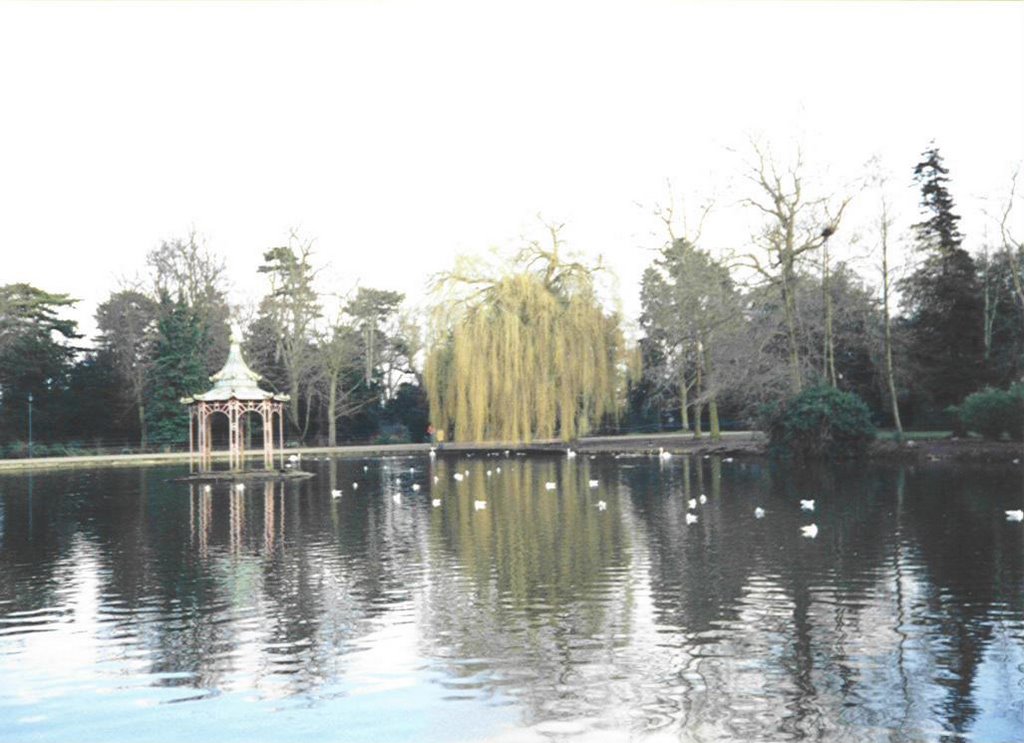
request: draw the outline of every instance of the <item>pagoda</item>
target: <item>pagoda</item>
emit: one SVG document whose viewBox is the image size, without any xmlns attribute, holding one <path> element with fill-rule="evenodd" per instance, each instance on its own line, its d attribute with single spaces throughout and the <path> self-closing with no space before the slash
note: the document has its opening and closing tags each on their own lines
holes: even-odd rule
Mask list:
<svg viewBox="0 0 1024 743">
<path fill-rule="evenodd" d="M 277 394 L 261 389 L 258 385 L 261 376 L 249 368 L 241 355 L 241 330 L 234 324 L 232 331 L 230 349 L 223 369 L 210 377 L 213 386 L 209 391 L 180 399 L 181 403 L 189 407 L 189 436 L 190 470 L 194 471 L 196 463 L 200 472 L 212 471 L 212 416 L 223 413 L 228 419 L 229 443 L 229 470 L 239 471 L 244 468 L 247 415 L 253 413 L 259 415 L 262 421 L 264 470 L 272 470 L 274 466 L 274 425 L 276 416 L 279 446 L 280 464 L 283 470 L 283 455 L 284 403 L 290 399 L 289 395 Z"/>
</svg>

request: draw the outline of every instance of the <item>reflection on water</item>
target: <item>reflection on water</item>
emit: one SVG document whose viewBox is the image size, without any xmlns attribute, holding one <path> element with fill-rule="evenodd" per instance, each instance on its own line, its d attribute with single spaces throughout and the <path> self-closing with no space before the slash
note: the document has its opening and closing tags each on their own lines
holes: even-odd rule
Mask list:
<svg viewBox="0 0 1024 743">
<path fill-rule="evenodd" d="M 476 457 L 431 461 L 421 458 L 306 461 L 318 477 L 301 483 L 251 485 L 243 492 L 166 482 L 178 469 L 88 470 L 0 478 L 0 740 L 157 740 L 183 738 L 296 740 L 325 735 L 353 740 L 515 740 L 659 738 L 718 741 L 815 737 L 831 740 L 1024 740 L 1024 530 L 1002 518 L 1024 500 L 1019 467 L 796 469 L 710 459 Z M 702 496 L 696 524 L 686 524 L 689 499 Z M 818 539 L 801 538 L 799 527 L 814 521 Z M 818 501 L 814 514 L 799 511 L 801 497 Z"/>
</svg>

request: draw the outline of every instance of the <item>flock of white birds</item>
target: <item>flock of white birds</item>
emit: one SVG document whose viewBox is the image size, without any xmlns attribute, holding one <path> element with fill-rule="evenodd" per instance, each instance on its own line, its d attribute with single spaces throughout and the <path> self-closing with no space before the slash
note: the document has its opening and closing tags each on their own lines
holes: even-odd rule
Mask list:
<svg viewBox="0 0 1024 743">
<path fill-rule="evenodd" d="M 689 525 L 698 523 L 697 506 L 707 503 L 707 496 L 703 493 L 697 498 L 688 499 L 688 510 L 685 517 L 685 523 Z M 1005 510 L 1006 520 L 1012 522 L 1024 522 L 1024 509 Z M 819 534 L 816 523 L 800 526 L 802 536 L 813 539 Z M 800 511 L 815 512 L 815 499 L 800 499 Z M 672 459 L 672 453 L 659 446 L 658 459 L 663 463 Z M 287 466 L 298 466 L 301 462 L 301 454 L 293 454 L 288 457 Z M 463 482 L 470 474 L 469 469 L 452 474 L 456 482 Z M 763 519 L 767 514 L 764 508 L 759 506 L 754 509 L 754 519 Z M 485 510 L 488 502 L 481 500 L 474 500 L 474 510 Z M 557 491 L 557 482 L 547 481 L 544 486 L 546 491 Z M 343 497 L 343 491 L 339 489 L 331 489 L 331 499 L 339 499 Z M 607 503 L 603 499 L 596 502 L 597 510 L 603 512 L 607 510 Z M 566 458 L 571 460 L 577 458 L 577 452 L 570 448 L 566 448 Z M 599 479 L 588 479 L 588 487 L 593 490 L 600 486 Z M 233 489 L 237 492 L 245 492 L 245 483 L 234 483 Z M 500 466 L 493 469 L 487 469 L 485 475 L 489 477 L 502 471 Z M 442 506 L 441 498 L 432 498 L 431 504 L 435 509 Z M 400 504 L 402 497 L 400 492 L 392 495 L 392 499 L 395 504 Z M 436 459 L 436 449 L 432 446 L 429 451 L 430 460 Z M 414 492 L 419 492 L 421 487 L 420 483 L 413 483 L 410 488 Z M 204 493 L 209 493 L 212 489 L 211 484 L 205 484 L 201 487 Z M 730 456 L 722 459 L 725 464 L 735 461 Z M 358 490 L 359 483 L 354 481 L 351 485 L 353 491 Z M 436 474 L 433 478 L 435 485 L 440 481 Z M 367 473 L 370 467 L 363 465 L 363 471 Z M 509 450 L 504 450 L 505 457 L 510 454 Z M 415 468 L 410 468 L 410 473 L 414 472 Z"/>
</svg>

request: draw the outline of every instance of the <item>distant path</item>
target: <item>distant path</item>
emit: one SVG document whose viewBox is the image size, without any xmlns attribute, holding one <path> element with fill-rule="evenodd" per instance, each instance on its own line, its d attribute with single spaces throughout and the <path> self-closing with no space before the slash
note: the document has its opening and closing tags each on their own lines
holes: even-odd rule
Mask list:
<svg viewBox="0 0 1024 743">
<path fill-rule="evenodd" d="M 761 449 L 762 435 L 756 432 L 723 432 L 721 442 L 712 442 L 706 434 L 701 439 L 694 439 L 691 433 L 667 433 L 588 437 L 571 443 L 572 447 L 584 453 L 655 450 L 660 447 L 677 452 L 751 453 Z M 128 466 L 153 466 L 189 462 L 188 452 L 163 453 L 0 459 L 0 472 L 58 468 Z M 430 449 L 430 444 L 357 445 L 334 447 L 307 447 L 286 449 L 286 454 L 307 454 L 357 457 L 425 453 Z M 497 442 L 476 444 L 442 444 L 439 448 L 440 454 L 500 450 L 504 449 L 542 453 L 549 453 L 563 451 L 567 445 L 559 441 L 543 441 L 517 445 Z M 214 460 L 227 460 L 227 451 L 213 453 Z M 254 459 L 262 458 L 262 451 L 247 453 Z"/>
</svg>

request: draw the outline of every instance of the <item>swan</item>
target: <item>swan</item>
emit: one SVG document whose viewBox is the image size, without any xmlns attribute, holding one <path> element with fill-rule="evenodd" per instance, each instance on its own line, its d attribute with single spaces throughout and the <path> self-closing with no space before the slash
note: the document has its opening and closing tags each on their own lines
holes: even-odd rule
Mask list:
<svg viewBox="0 0 1024 743">
<path fill-rule="evenodd" d="M 453 475 L 453 478 L 457 481 L 461 482 L 464 478 L 463 474 L 458 472 Z"/>
<path fill-rule="evenodd" d="M 204 484 L 202 487 L 202 491 L 205 493 L 209 493 L 212 492 L 212 486 L 209 484 Z"/>
<path fill-rule="evenodd" d="M 555 482 L 546 482 L 545 485 L 545 489 L 549 491 L 552 491 L 556 489 L 557 485 Z"/>
<path fill-rule="evenodd" d="M 692 498 L 688 500 L 688 508 L 692 510 L 696 508 L 697 504 L 697 500 Z"/>
<path fill-rule="evenodd" d="M 697 514 L 687 513 L 685 519 L 685 523 L 688 525 L 697 523 L 698 519 Z"/>
<path fill-rule="evenodd" d="M 464 476 L 467 477 L 470 475 L 470 472 L 467 468 L 464 472 Z"/>
<path fill-rule="evenodd" d="M 1006 517 L 1008 521 L 1020 522 L 1024 521 L 1024 510 L 1019 509 L 1017 510 L 1006 510 Z"/>
<path fill-rule="evenodd" d="M 291 454 L 288 458 L 288 462 L 293 464 L 299 462 L 300 460 L 300 455 L 296 454 Z"/>
<path fill-rule="evenodd" d="M 704 493 L 699 496 L 699 500 L 700 504 L 705 504 L 707 501 L 707 497 Z"/>
<path fill-rule="evenodd" d="M 754 511 L 754 515 L 756 519 L 762 519 L 765 515 L 765 510 L 760 507 L 756 507 Z"/>
<path fill-rule="evenodd" d="M 433 478 L 433 483 L 436 484 L 439 482 L 439 477 L 436 475 L 434 475 Z"/>
<path fill-rule="evenodd" d="M 341 490 L 339 489 L 332 489 L 331 492 L 331 496 L 333 499 L 337 499 L 341 498 L 343 494 Z"/>
<path fill-rule="evenodd" d="M 234 485 L 234 489 L 239 492 L 245 491 L 245 487 L 244 483 L 239 482 Z"/>
<path fill-rule="evenodd" d="M 413 483 L 415 484 L 412 484 L 411 488 L 413 492 L 418 492 L 420 489 L 420 485 L 417 483 Z"/>
<path fill-rule="evenodd" d="M 392 497 L 393 502 L 396 504 L 400 504 L 401 502 L 401 493 L 395 493 Z"/>
<path fill-rule="evenodd" d="M 367 465 L 364 465 L 363 467 L 363 471 L 366 472 L 368 472 L 368 468 L 369 469 Z"/>
<path fill-rule="evenodd" d="M 353 482 L 352 485 L 352 489 L 354 490 L 358 490 L 358 484 L 357 482 Z"/>
<path fill-rule="evenodd" d="M 492 475 L 492 470 L 488 469 L 485 474 L 486 474 L 487 477 L 491 477 Z"/>
<path fill-rule="evenodd" d="M 601 500 L 597 502 L 597 507 L 599 511 L 604 511 L 607 509 L 607 505 L 605 501 Z"/>
<path fill-rule="evenodd" d="M 487 505 L 486 501 L 478 500 L 474 500 L 474 510 L 485 510 Z"/>
<path fill-rule="evenodd" d="M 807 500 L 801 499 L 800 504 L 801 510 L 810 511 L 815 511 L 815 499 Z"/>
<path fill-rule="evenodd" d="M 440 507 L 441 503 L 441 499 L 437 498 L 433 498 L 435 499 L 432 499 L 432 507 Z"/>
<path fill-rule="evenodd" d="M 666 451 L 663 447 L 659 447 L 659 458 L 664 461 L 671 459 L 672 455 L 670 452 Z"/>
<path fill-rule="evenodd" d="M 501 472 L 501 467 L 497 467 L 496 470 L 496 471 L 499 475 Z"/>
<path fill-rule="evenodd" d="M 734 458 L 732 457 L 727 457 L 722 459 L 723 464 L 724 463 L 730 463 L 734 462 Z"/>
<path fill-rule="evenodd" d="M 434 458 L 436 457 L 436 447 L 430 447 L 429 452 L 429 457 Z"/>
<path fill-rule="evenodd" d="M 595 479 L 590 479 L 588 482 L 589 487 L 593 489 L 593 488 L 597 488 L 599 485 L 599 481 Z"/>
<path fill-rule="evenodd" d="M 575 458 L 578 454 L 573 450 L 571 448 L 567 448 L 566 451 L 566 457 L 570 459 Z"/>
<path fill-rule="evenodd" d="M 801 527 L 802 536 L 810 538 L 816 538 L 818 531 L 818 527 L 813 522 L 812 524 Z"/>
</svg>

